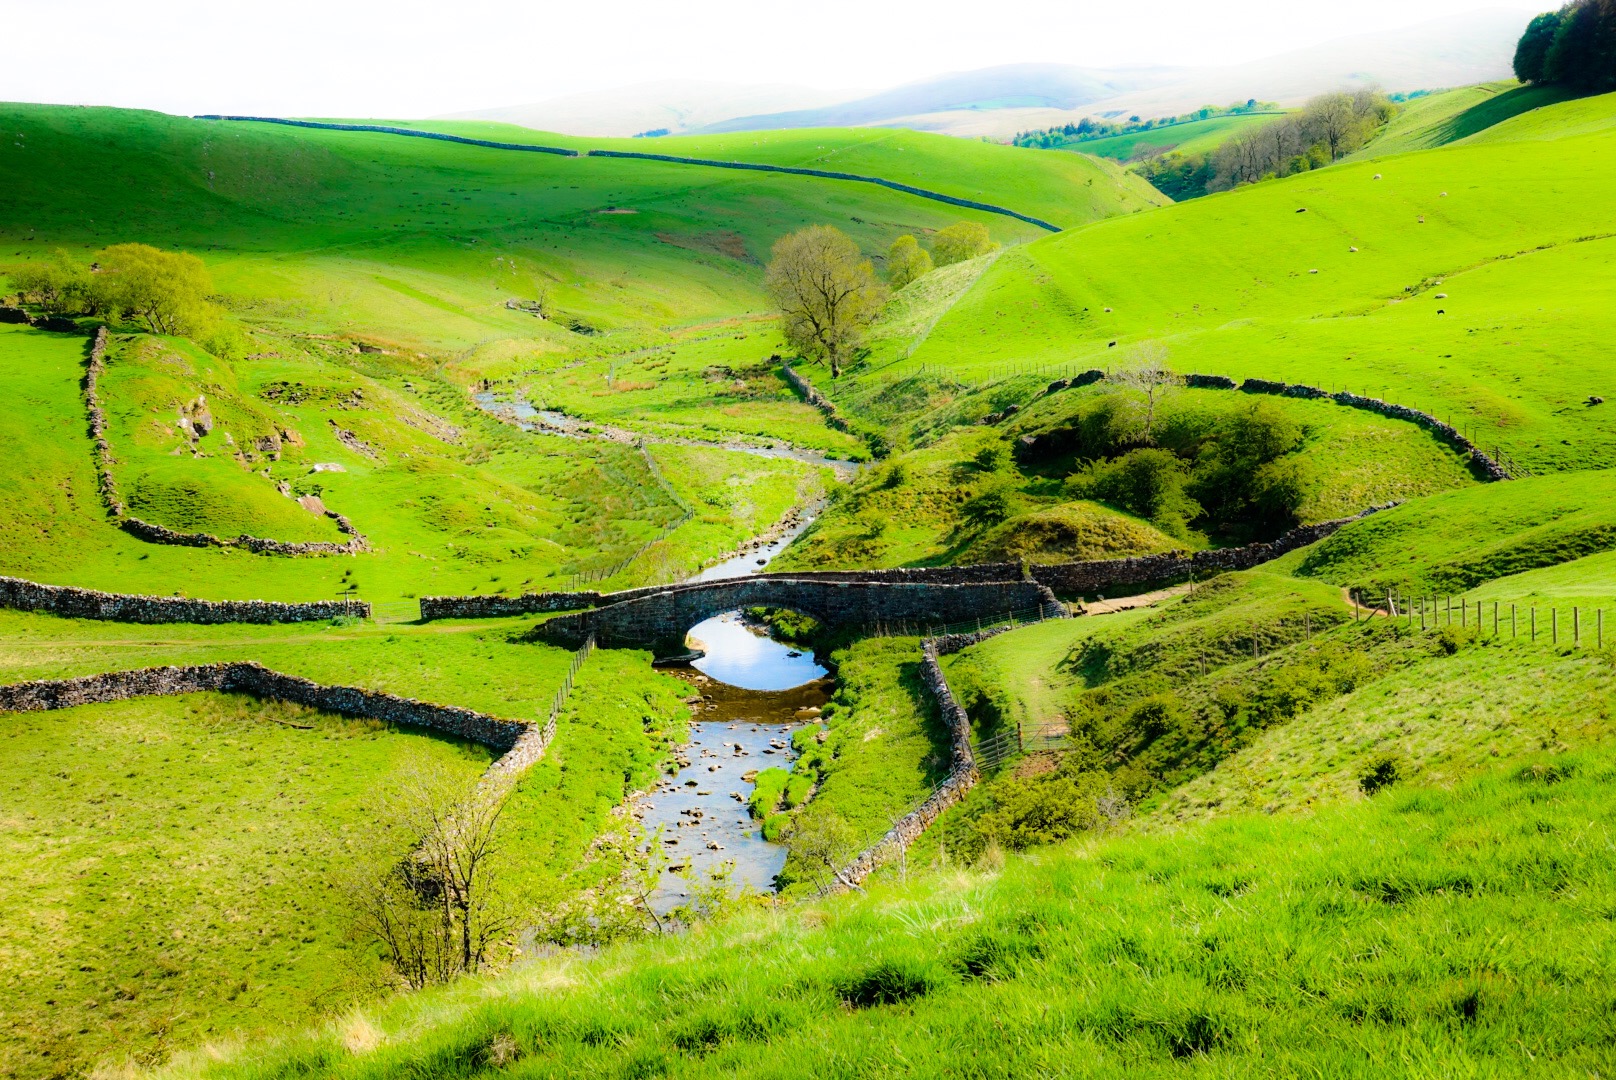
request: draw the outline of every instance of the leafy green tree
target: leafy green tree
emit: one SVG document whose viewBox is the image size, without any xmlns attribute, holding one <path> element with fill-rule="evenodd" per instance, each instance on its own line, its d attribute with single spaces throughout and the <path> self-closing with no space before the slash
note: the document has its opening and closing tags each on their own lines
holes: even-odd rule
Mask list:
<svg viewBox="0 0 1616 1080">
<path fill-rule="evenodd" d="M 897 238 L 890 246 L 887 257 L 887 274 L 889 286 L 894 290 L 899 290 L 928 273 L 934 268 L 931 256 L 923 249 L 913 235 L 904 235 Z"/>
<path fill-rule="evenodd" d="M 933 238 L 932 249 L 934 262 L 938 266 L 947 266 L 986 254 L 997 249 L 998 245 L 992 241 L 987 226 L 974 222 L 960 222 L 939 231 Z"/>
<path fill-rule="evenodd" d="M 210 322 L 211 311 L 207 298 L 213 290 L 212 280 L 200 258 L 187 253 L 167 252 L 144 244 L 130 243 L 107 247 L 97 256 L 100 267 L 95 290 L 104 303 L 103 310 L 112 315 L 130 315 L 143 320 L 154 334 L 185 334 Z"/>
<path fill-rule="evenodd" d="M 1301 460 L 1280 461 L 1300 448 L 1305 434 L 1300 426 L 1273 403 L 1257 400 L 1222 424 L 1214 438 L 1200 451 L 1187 492 L 1204 507 L 1210 520 L 1225 527 L 1241 526 L 1268 535 L 1296 525 L 1296 516 L 1311 490 L 1311 475 Z"/>
<path fill-rule="evenodd" d="M 876 279 L 872 268 L 851 239 L 832 226 L 811 226 L 781 238 L 774 246 L 764 281 L 781 314 L 783 334 L 789 344 L 807 358 L 828 363 L 833 378 L 838 377 L 846 360 L 862 342 L 864 332 L 879 312 L 888 293 Z"/>
<path fill-rule="evenodd" d="M 1563 20 L 1561 12 L 1550 12 L 1535 16 L 1519 40 L 1513 62 L 1513 68 L 1518 80 L 1524 83 L 1539 83 L 1545 81 L 1547 56 Z"/>
<path fill-rule="evenodd" d="M 1586 91 L 1601 91 L 1616 88 L 1616 0 L 1577 0 L 1561 9 L 1561 21 L 1545 59 L 1544 82 L 1562 84 Z"/>
</svg>

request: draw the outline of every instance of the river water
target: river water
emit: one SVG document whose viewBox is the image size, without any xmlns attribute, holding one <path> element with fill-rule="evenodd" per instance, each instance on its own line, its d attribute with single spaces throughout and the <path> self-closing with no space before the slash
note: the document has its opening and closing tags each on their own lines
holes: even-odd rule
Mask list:
<svg viewBox="0 0 1616 1080">
<path fill-rule="evenodd" d="M 692 872 L 698 884 L 728 863 L 730 886 L 771 892 L 788 855 L 784 846 L 763 840 L 760 822 L 751 818 L 746 802 L 753 790 L 755 774 L 768 767 L 792 767 L 792 733 L 814 721 L 834 690 L 834 679 L 813 655 L 771 638 L 763 629 L 747 624 L 737 611 L 704 620 L 689 630 L 688 645 L 701 657 L 672 672 L 690 685 L 693 712 L 688 743 L 677 750 L 677 770 L 635 801 L 632 810 L 650 840 L 662 846 L 669 863 L 651 903 L 663 913 L 690 899 L 691 885 L 680 871 Z M 832 467 L 845 476 L 860 466 L 791 446 L 761 446 L 646 436 L 539 409 L 518 398 L 502 400 L 487 392 L 474 395 L 479 406 L 526 429 L 577 438 L 706 446 Z M 717 581 L 758 574 L 815 520 L 824 505 L 817 502 L 688 581 Z"/>
</svg>

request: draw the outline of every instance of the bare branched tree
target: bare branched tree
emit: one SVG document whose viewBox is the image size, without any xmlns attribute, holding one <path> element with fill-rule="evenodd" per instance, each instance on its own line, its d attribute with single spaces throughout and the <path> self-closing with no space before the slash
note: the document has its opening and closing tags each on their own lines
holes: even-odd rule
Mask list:
<svg viewBox="0 0 1616 1080">
<path fill-rule="evenodd" d="M 877 316 L 888 292 L 877 280 L 870 263 L 863 258 L 855 242 L 831 226 L 811 226 L 781 238 L 773 247 L 773 256 L 764 281 L 781 314 L 783 335 L 804 357 L 829 363 L 833 379 L 840 376 L 844 363 L 861 342 L 865 330 Z"/>
<path fill-rule="evenodd" d="M 486 965 L 493 947 L 514 925 L 513 913 L 498 879 L 498 827 L 509 785 L 469 783 L 444 769 L 419 769 L 403 774 L 387 799 L 382 847 L 395 851 L 399 838 L 414 840 L 416 846 L 403 858 L 379 856 L 360 866 L 343 885 L 354 913 L 356 934 L 380 945 L 402 981 L 411 988 L 440 984 Z"/>
<path fill-rule="evenodd" d="M 1177 382 L 1177 377 L 1168 366 L 1168 350 L 1164 344 L 1155 341 L 1143 343 L 1132 350 L 1125 365 L 1110 377 L 1131 392 L 1138 410 L 1142 439 L 1147 444 L 1154 445 L 1154 426 L 1159 406 Z"/>
<path fill-rule="evenodd" d="M 786 842 L 793 856 L 797 858 L 820 892 L 828 891 L 841 877 L 841 870 L 856 856 L 858 845 L 856 836 L 850 825 L 837 814 L 825 811 L 818 813 L 799 815 Z"/>
</svg>

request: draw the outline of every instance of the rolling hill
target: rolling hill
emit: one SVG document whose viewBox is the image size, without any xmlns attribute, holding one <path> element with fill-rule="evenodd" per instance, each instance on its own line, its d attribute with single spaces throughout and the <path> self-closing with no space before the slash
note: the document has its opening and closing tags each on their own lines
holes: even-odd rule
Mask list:
<svg viewBox="0 0 1616 1080">
<path fill-rule="evenodd" d="M 1538 470 L 1616 466 L 1616 443 L 1594 398 L 1608 396 L 1616 378 L 1598 342 L 1610 335 L 1610 252 L 1616 233 L 1609 164 L 1616 149 L 1610 122 L 1611 97 L 1545 105 L 1440 149 L 1372 158 L 1073 231 L 1007 252 L 958 299 L 914 349 L 910 360 L 974 380 L 1005 363 L 1113 367 L 1143 340 L 1165 343 L 1175 368 L 1350 388 L 1441 413 Z"/>
</svg>

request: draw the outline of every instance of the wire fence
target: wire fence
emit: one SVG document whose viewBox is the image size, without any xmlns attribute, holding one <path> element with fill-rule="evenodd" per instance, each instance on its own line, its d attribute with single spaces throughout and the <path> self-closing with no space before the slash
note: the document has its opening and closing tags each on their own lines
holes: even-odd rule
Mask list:
<svg viewBox="0 0 1616 1080">
<path fill-rule="evenodd" d="M 567 673 L 562 683 L 553 696 L 544 730 L 544 738 L 547 744 L 554 735 L 559 717 L 575 685 L 578 674 L 596 647 L 595 637 L 592 633 L 574 654 Z"/>
<path fill-rule="evenodd" d="M 1373 598 L 1356 591 L 1352 595 L 1355 621 L 1377 618 L 1393 620 L 1410 628 L 1426 629 L 1452 627 L 1474 632 L 1478 637 L 1505 640 L 1525 640 L 1536 644 L 1540 638 L 1557 647 L 1565 637 L 1574 648 L 1588 643 L 1597 649 L 1604 649 L 1604 608 L 1580 605 L 1541 605 L 1535 601 L 1473 600 L 1448 595 L 1407 597 L 1392 591 Z M 1569 620 L 1561 619 L 1568 612 Z"/>
</svg>

